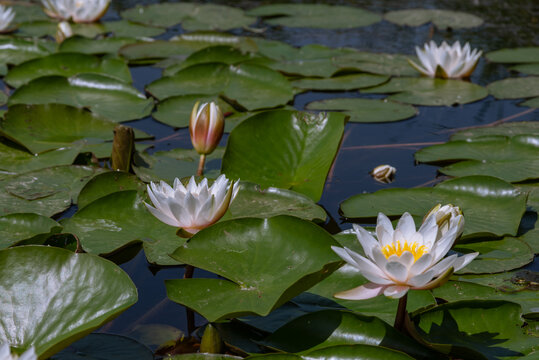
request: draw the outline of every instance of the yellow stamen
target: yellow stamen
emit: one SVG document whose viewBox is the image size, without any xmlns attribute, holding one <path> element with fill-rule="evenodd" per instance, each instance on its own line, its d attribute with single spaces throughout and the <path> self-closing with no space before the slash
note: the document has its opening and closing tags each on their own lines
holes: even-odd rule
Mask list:
<svg viewBox="0 0 539 360">
<path fill-rule="evenodd" d="M 418 246 L 420 245 L 416 242 L 409 244 L 405 240 L 402 246 L 400 241 L 397 241 L 385 246 L 381 250 L 384 255 L 386 259 L 393 255 L 401 256 L 403 252 L 408 251 L 414 256 L 414 262 L 418 260 L 422 255 L 428 252 L 428 248 L 424 245 Z"/>
</svg>

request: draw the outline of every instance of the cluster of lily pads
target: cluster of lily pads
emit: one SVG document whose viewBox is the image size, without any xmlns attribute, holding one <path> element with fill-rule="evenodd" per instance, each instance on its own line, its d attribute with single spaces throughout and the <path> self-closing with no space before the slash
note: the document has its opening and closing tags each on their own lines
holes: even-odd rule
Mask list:
<svg viewBox="0 0 539 360">
<path fill-rule="evenodd" d="M 14 14 L 0 39 L 0 75 L 7 88 L 0 94 L 1 112 L 0 135 L 0 331 L 0 355 L 74 360 L 81 353 L 111 358 L 152 359 L 155 354 L 142 343 L 117 335 L 91 333 L 137 302 L 137 289 L 127 274 L 109 259 L 141 245 L 148 262 L 157 267 L 186 265 L 209 271 L 219 277 L 166 280 L 167 297 L 201 315 L 211 323 L 194 334 L 202 354 L 173 355 L 190 346 L 188 335 L 158 352 L 172 359 L 234 359 L 241 358 L 318 359 L 363 357 L 371 359 L 503 359 L 535 356 L 537 349 L 537 273 L 520 269 L 532 262 L 538 247 L 537 212 L 539 208 L 538 122 L 510 123 L 456 132 L 447 143 L 427 147 L 415 153 L 418 162 L 441 165 L 440 172 L 453 177 L 432 187 L 386 189 L 352 196 L 341 203 L 340 212 L 347 221 L 371 225 L 331 235 L 322 227 L 328 215 L 317 203 L 338 153 L 347 122 L 393 122 L 415 117 L 418 106 L 464 105 L 492 95 L 499 99 L 530 98 L 521 105 L 536 108 L 539 103 L 539 47 L 504 49 L 485 54 L 489 61 L 515 65 L 511 69 L 529 75 L 501 80 L 484 87 L 459 78 L 471 75 L 481 53 L 467 45 L 429 44 L 417 49 L 418 57 L 312 45 L 299 48 L 259 35 L 262 26 L 335 28 L 369 26 L 385 19 L 400 26 L 418 26 L 429 21 L 441 29 L 481 26 L 482 20 L 472 15 L 446 10 L 408 9 L 379 14 L 354 7 L 298 4 L 263 5 L 246 11 L 230 6 L 181 2 L 139 6 L 121 12 L 121 20 L 96 22 L 109 2 L 95 1 L 97 9 L 84 8 L 84 2 L 48 0 L 10 4 Z M 215 147 L 219 139 L 212 135 L 209 148 L 190 125 L 194 147 L 148 153 L 150 135 L 124 122 L 149 117 L 175 128 L 184 128 L 207 111 L 207 120 L 228 134 L 225 147 Z M 308 91 L 353 91 L 382 95 L 383 99 L 347 98 L 313 101 L 301 112 L 291 106 L 295 96 Z M 149 65 L 163 70 L 163 76 L 145 86 L 146 94 L 133 87 L 132 68 Z M 187 32 L 167 40 L 152 39 L 179 23 Z M 391 325 L 403 302 L 409 314 L 397 330 Z M 435 204 L 458 205 L 450 211 L 424 217 Z M 244 27 L 252 36 L 238 36 L 223 31 Z M 197 216 L 213 215 L 198 228 Z M 360 290 L 335 298 L 334 294 L 354 288 Z M 389 220 L 402 216 L 394 232 Z M 377 241 L 368 233 L 376 223 Z M 225 118 L 224 127 L 213 122 L 216 117 Z"/>
</svg>

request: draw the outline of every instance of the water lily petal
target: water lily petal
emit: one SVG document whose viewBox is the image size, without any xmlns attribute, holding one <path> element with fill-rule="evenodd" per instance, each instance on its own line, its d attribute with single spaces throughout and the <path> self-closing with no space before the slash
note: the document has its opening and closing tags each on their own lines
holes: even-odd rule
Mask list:
<svg viewBox="0 0 539 360">
<path fill-rule="evenodd" d="M 409 272 L 409 276 L 415 276 L 422 273 L 432 265 L 432 260 L 433 258 L 431 254 L 427 253 L 423 255 L 410 267 Z"/>
<path fill-rule="evenodd" d="M 384 269 L 386 274 L 396 283 L 401 284 L 405 282 L 408 276 L 408 270 L 405 266 L 398 262 L 388 262 L 385 267 Z"/>
<path fill-rule="evenodd" d="M 391 298 L 396 299 L 400 298 L 406 294 L 410 288 L 409 286 L 401 285 L 397 285 L 395 286 L 389 286 L 384 289 L 384 295 Z"/>
<path fill-rule="evenodd" d="M 400 218 L 396 227 L 396 230 L 401 230 L 399 231 L 403 234 L 404 238 L 409 239 L 416 233 L 416 230 L 415 223 L 412 216 L 407 212 L 405 212 Z"/>
<path fill-rule="evenodd" d="M 166 215 L 161 211 L 157 209 L 146 203 L 144 203 L 144 204 L 149 211 L 157 218 L 161 221 L 168 225 L 172 226 L 179 227 L 179 224 L 177 220 Z"/>
<path fill-rule="evenodd" d="M 372 252 L 374 248 L 379 248 L 379 244 L 377 240 L 366 230 L 362 227 L 356 224 L 353 224 L 353 228 L 358 240 L 362 246 L 365 253 L 369 258 L 373 258 Z"/>
<path fill-rule="evenodd" d="M 378 284 L 368 283 L 363 285 L 346 291 L 340 292 L 335 294 L 334 297 L 341 299 L 350 300 L 363 300 L 375 297 L 379 295 L 383 292 L 386 287 Z"/>
<path fill-rule="evenodd" d="M 480 254 L 477 252 L 473 253 L 467 254 L 463 256 L 458 257 L 456 261 L 453 263 L 454 271 L 458 271 L 467 265 Z"/>
</svg>

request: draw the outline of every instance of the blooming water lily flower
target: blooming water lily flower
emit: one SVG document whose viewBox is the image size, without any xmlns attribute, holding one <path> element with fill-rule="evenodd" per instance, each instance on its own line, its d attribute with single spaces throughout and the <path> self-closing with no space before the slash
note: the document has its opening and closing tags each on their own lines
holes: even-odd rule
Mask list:
<svg viewBox="0 0 539 360">
<path fill-rule="evenodd" d="M 360 271 L 370 282 L 356 288 L 335 294 L 337 298 L 353 300 L 358 300 L 371 298 L 383 293 L 386 297 L 401 298 L 411 289 L 430 289 L 442 285 L 451 275 L 471 262 L 479 253 L 473 253 L 459 257 L 455 254 L 444 258 L 462 231 L 464 220 L 460 213 L 448 220 L 448 226 L 445 232 L 440 231 L 437 221 L 437 211 L 432 212 L 417 231 L 412 216 L 408 213 L 404 213 L 394 230 L 388 217 L 381 213 L 377 216 L 376 239 L 366 230 L 360 226 L 354 224 L 354 231 L 365 252 L 366 258 L 347 248 L 331 247 L 343 260 Z"/>
<path fill-rule="evenodd" d="M 222 137 L 224 130 L 224 117 L 219 107 L 213 102 L 209 103 L 205 103 L 198 107 L 199 103 L 197 102 L 193 108 L 190 119 L 189 127 L 191 139 L 194 149 L 200 154 L 207 155 L 214 151 Z"/>
<path fill-rule="evenodd" d="M 215 181 L 212 186 L 208 187 L 208 181 L 205 177 L 198 185 L 194 176 L 190 178 L 188 185 L 184 186 L 178 178 L 175 179 L 173 187 L 162 181 L 158 184 L 152 182 L 147 188 L 148 194 L 152 202 L 155 207 L 145 203 L 146 207 L 156 218 L 169 225 L 177 227 L 184 231 L 179 233 L 190 236 L 218 221 L 225 213 L 235 197 L 239 189 L 239 181 L 231 182 L 224 175 L 220 175 Z"/>
<path fill-rule="evenodd" d="M 7 31 L 9 27 L 15 16 L 15 13 L 12 8 L 7 7 L 3 5 L 0 5 L 0 32 L 2 32 Z"/>
<path fill-rule="evenodd" d="M 419 65 L 409 59 L 410 64 L 419 72 L 427 76 L 445 78 L 457 78 L 468 77 L 473 72 L 482 53 L 476 49 L 472 51 L 468 42 L 462 48 L 458 40 L 450 47 L 444 40 L 439 48 L 433 40 L 429 43 L 425 44 L 423 49 L 416 46 L 416 53 L 422 65 Z"/>
<path fill-rule="evenodd" d="M 8 344 L 4 343 L 5 344 L 0 344 L 0 360 L 37 360 L 37 355 L 34 348 L 32 347 L 22 354 L 20 357 L 14 354 L 11 354 L 10 346 Z"/>
<path fill-rule="evenodd" d="M 78 23 L 87 23 L 96 21 L 102 17 L 106 12 L 110 4 L 111 0 L 41 0 L 46 14 L 51 17 L 63 20 L 71 20 Z"/>
</svg>

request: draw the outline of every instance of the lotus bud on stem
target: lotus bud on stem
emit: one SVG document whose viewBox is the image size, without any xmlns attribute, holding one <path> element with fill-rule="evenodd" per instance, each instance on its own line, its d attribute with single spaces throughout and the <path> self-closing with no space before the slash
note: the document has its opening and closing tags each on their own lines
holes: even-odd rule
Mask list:
<svg viewBox="0 0 539 360">
<path fill-rule="evenodd" d="M 210 323 L 208 323 L 205 329 L 201 340 L 200 351 L 202 353 L 217 354 L 221 353 L 223 343 L 219 333 L 217 329 Z"/>
<path fill-rule="evenodd" d="M 214 151 L 221 139 L 224 131 L 224 117 L 219 107 L 214 102 L 202 104 L 199 108 L 199 101 L 194 106 L 191 114 L 189 126 L 191 140 L 194 148 L 200 155 L 200 159 L 197 173 L 198 177 L 203 175 L 206 156 Z"/>
<path fill-rule="evenodd" d="M 58 22 L 57 30 L 55 35 L 55 39 L 58 44 L 60 44 L 65 40 L 73 36 L 73 31 L 68 21 L 63 21 L 59 23 Z"/>
<path fill-rule="evenodd" d="M 132 128 L 122 125 L 117 125 L 114 129 L 114 134 L 112 151 L 111 158 L 111 166 L 113 170 L 124 171 L 128 172 L 130 169 L 132 156 L 134 151 L 134 132 Z"/>
</svg>

